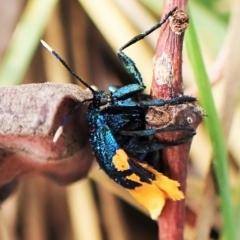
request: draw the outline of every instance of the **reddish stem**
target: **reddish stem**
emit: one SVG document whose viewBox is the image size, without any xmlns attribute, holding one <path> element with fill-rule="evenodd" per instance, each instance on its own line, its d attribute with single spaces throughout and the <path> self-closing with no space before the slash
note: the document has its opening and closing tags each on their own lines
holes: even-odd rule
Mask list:
<svg viewBox="0 0 240 240">
<path fill-rule="evenodd" d="M 183 35 L 174 33 L 170 27 L 169 22 L 160 28 L 160 34 L 158 39 L 156 52 L 152 86 L 151 90 L 151 94 L 153 98 L 171 99 L 177 96 L 183 95 L 182 66 L 182 57 Z M 182 240 L 185 216 L 185 200 L 180 201 L 167 201 L 167 202 L 158 220 L 159 230 L 159 239 L 164 240 Z M 191 142 L 190 141 L 182 145 L 164 149 L 160 160 L 165 169 L 164 174 L 169 176 L 172 179 L 179 181 L 181 190 L 185 193 L 186 189 L 187 168 L 188 162 L 188 156 Z M 201 117 L 192 111 L 195 106 L 186 104 L 180 111 L 177 106 L 173 106 L 173 108 L 166 108 L 163 112 L 172 117 L 172 123 L 184 125 L 182 122 L 186 122 L 186 126 L 190 124 L 194 129 L 199 124 Z M 163 15 L 164 16 L 177 5 L 177 10 L 185 10 L 187 2 L 187 0 L 165 0 Z M 174 139 L 178 137 L 180 133 L 172 132 L 164 135 L 164 139 Z M 191 124 L 185 120 L 189 117 L 191 117 Z M 160 140 L 163 138 L 163 134 L 156 136 Z"/>
<path fill-rule="evenodd" d="M 158 59 L 162 57 L 164 53 L 165 54 L 170 55 L 172 63 L 173 68 L 173 72 L 174 80 L 173 78 L 170 84 L 172 85 L 161 83 L 159 84 L 156 78 L 156 75 L 153 76 L 152 89 L 152 96 L 159 98 L 167 99 L 175 97 L 183 93 L 182 82 L 182 52 L 183 38 L 183 34 L 179 35 L 175 34 L 170 28 L 169 24 L 164 24 L 160 29 L 159 38 L 157 43 L 157 47 L 155 57 L 155 61 L 157 64 Z M 164 5 L 163 16 L 175 7 L 179 10 L 185 10 L 187 1 L 185 0 L 166 0 Z M 157 68 L 156 64 L 154 68 Z"/>
</svg>

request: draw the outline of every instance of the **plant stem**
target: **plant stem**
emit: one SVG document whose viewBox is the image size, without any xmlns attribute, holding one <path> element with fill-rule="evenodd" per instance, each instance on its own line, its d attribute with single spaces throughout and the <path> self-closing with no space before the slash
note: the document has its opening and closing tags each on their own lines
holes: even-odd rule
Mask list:
<svg viewBox="0 0 240 240">
<path fill-rule="evenodd" d="M 171 99 L 172 98 L 183 95 L 182 68 L 182 56 L 183 34 L 175 34 L 168 23 L 161 27 L 156 52 L 151 94 L 153 98 Z M 165 148 L 162 152 L 160 158 L 160 162 L 164 169 L 160 171 L 177 181 L 181 184 L 181 189 L 184 193 L 186 189 L 187 168 L 188 162 L 188 156 L 191 142 L 189 142 L 169 148 Z M 159 239 L 164 240 L 182 240 L 185 216 L 185 200 L 180 201 L 167 201 L 167 202 L 158 220 L 159 230 Z M 201 120 L 201 112 L 194 112 L 196 105 L 187 104 L 180 106 L 167 107 L 164 111 L 170 116 L 174 116 L 172 120 L 175 124 L 181 123 L 185 121 L 185 125 L 189 127 L 189 123 L 186 122 L 186 117 L 191 117 L 192 120 L 191 127 L 196 128 Z M 165 0 L 163 11 L 163 16 L 176 6 L 177 6 L 177 10 L 183 10 L 186 8 L 187 0 Z M 179 132 L 172 132 L 164 135 L 164 139 L 168 139 L 171 140 L 179 137 Z M 163 138 L 163 134 L 156 136 L 159 141 Z"/>
</svg>

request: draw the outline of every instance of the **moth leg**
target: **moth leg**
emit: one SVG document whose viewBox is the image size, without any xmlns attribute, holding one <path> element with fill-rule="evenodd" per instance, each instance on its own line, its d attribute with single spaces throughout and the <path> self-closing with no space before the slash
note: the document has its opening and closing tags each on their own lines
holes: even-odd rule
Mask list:
<svg viewBox="0 0 240 240">
<path fill-rule="evenodd" d="M 194 102 L 196 101 L 196 98 L 189 96 L 179 96 L 181 97 L 176 97 L 172 99 L 167 100 L 159 99 L 155 99 L 144 101 L 139 101 L 139 103 L 140 105 L 145 107 L 156 106 L 174 105 L 178 105 L 178 104 Z"/>
<path fill-rule="evenodd" d="M 141 154 L 153 152 L 158 151 L 164 148 L 172 146 L 176 146 L 184 143 L 190 140 L 192 137 L 193 136 L 189 135 L 183 138 L 175 140 L 169 141 L 165 141 L 164 143 L 152 142 L 140 142 L 138 143 L 134 146 L 126 146 L 125 148 L 127 152 L 132 153 L 141 153 Z"/>
<path fill-rule="evenodd" d="M 190 127 L 184 126 L 169 126 L 171 127 L 167 127 L 159 129 L 148 129 L 144 130 L 130 131 L 123 131 L 125 130 L 120 131 L 121 135 L 128 136 L 138 137 L 151 136 L 157 133 L 163 132 L 178 131 L 187 131 L 191 137 L 195 135 L 196 133 L 194 129 Z"/>
</svg>

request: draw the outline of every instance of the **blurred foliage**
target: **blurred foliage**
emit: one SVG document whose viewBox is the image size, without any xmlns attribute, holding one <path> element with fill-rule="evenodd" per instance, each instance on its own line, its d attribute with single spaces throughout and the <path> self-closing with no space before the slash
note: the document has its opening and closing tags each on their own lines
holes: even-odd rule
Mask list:
<svg viewBox="0 0 240 240">
<path fill-rule="evenodd" d="M 40 44 L 41 37 L 59 53 L 82 78 L 101 89 L 106 89 L 110 85 L 126 84 L 130 80 L 115 56 L 117 49 L 134 36 L 152 26 L 159 18 L 164 2 L 157 0 L 100 0 L 43 1 L 37 0 L 9 0 L 7 4 L 0 0 L 1 15 L 0 20 L 0 85 L 4 86 L 25 83 L 50 81 L 61 82 L 75 82 L 63 68 Z M 220 239 L 226 233 L 228 226 L 223 226 L 219 204 L 224 204 L 224 200 L 215 184 L 215 177 L 230 180 L 225 182 L 226 188 L 221 190 L 237 206 L 233 210 L 236 216 L 235 231 L 239 223 L 240 215 L 239 200 L 239 180 L 240 152 L 238 141 L 240 133 L 240 111 L 238 99 L 240 74 L 238 65 L 240 53 L 236 44 L 240 40 L 238 35 L 239 7 L 238 1 L 216 0 L 190 0 L 191 14 L 204 62 L 221 125 L 223 136 L 213 134 L 210 139 L 205 126 L 201 125 L 193 142 L 190 157 L 185 228 L 185 239 Z M 0 213 L 0 238 L 4 240 L 11 239 L 57 239 L 73 239 L 77 240 L 88 239 L 157 239 L 157 228 L 155 223 L 147 218 L 126 193 L 117 187 L 95 166 L 90 174 L 91 180 L 81 181 L 66 189 L 55 185 L 46 179 L 36 177 L 22 181 L 18 191 L 3 204 Z M 145 40 L 137 44 L 126 51 L 134 60 L 142 73 L 149 90 L 151 84 L 152 60 L 158 33 L 154 33 Z M 212 170 L 213 149 L 211 144 L 214 138 L 219 138 L 226 143 L 228 163 L 223 176 L 215 176 Z M 184 48 L 183 74 L 186 94 L 204 98 L 204 89 L 197 89 L 193 72 L 188 54 Z M 207 118 L 213 117 L 210 110 L 205 109 Z M 218 167 L 218 159 L 214 159 L 214 168 Z M 131 203 L 132 207 L 125 202 Z M 234 194 L 229 193 L 230 189 Z"/>
</svg>

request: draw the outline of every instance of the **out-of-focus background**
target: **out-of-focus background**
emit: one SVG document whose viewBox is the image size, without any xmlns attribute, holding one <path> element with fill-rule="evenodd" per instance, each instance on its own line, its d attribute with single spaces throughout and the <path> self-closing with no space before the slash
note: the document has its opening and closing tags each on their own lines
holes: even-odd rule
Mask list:
<svg viewBox="0 0 240 240">
<path fill-rule="evenodd" d="M 131 81 L 116 56 L 117 50 L 135 35 L 146 30 L 155 24 L 161 17 L 163 2 L 158 0 L 67 0 L 0 0 L 0 86 L 11 86 L 21 84 L 50 82 L 79 84 L 66 70 L 39 42 L 43 39 L 64 58 L 69 65 L 88 83 L 104 90 L 110 85 L 119 86 Z M 66 187 L 59 186 L 50 180 L 40 176 L 26 177 L 20 181 L 18 188 L 2 205 L 0 211 L 0 240 L 7 240 L 97 240 L 158 239 L 157 224 L 148 217 L 132 200 L 128 195 L 113 183 L 94 165 L 88 178 Z M 240 5 L 237 0 L 216 0 L 212 1 L 202 0 L 191 0 L 189 4 L 191 9 L 190 23 L 194 21 L 201 50 L 212 87 L 216 105 L 219 113 L 228 148 L 229 169 L 226 169 L 229 174 L 230 186 L 234 202 L 233 209 L 236 214 L 236 227 L 239 220 L 239 175 L 240 155 L 239 138 L 240 134 L 239 83 L 239 70 L 234 63 L 240 63 L 238 49 L 235 44 L 239 30 L 237 23 L 240 19 Z M 185 239 L 220 239 L 223 227 L 220 215 L 218 191 L 216 187 L 211 163 L 213 155 L 210 141 L 203 124 L 199 128 L 191 149 L 189 165 L 188 187 L 186 199 Z M 136 63 L 143 76 L 148 92 L 151 85 L 154 51 L 158 35 L 158 30 L 125 51 Z M 183 56 L 183 75 L 186 94 L 198 96 L 198 90 L 195 83 L 195 79 L 184 45 Z M 206 112 L 207 118 L 211 118 L 211 113 Z M 225 107 L 226 101 L 231 107 Z M 226 66 L 233 66 L 230 71 Z"/>
</svg>

